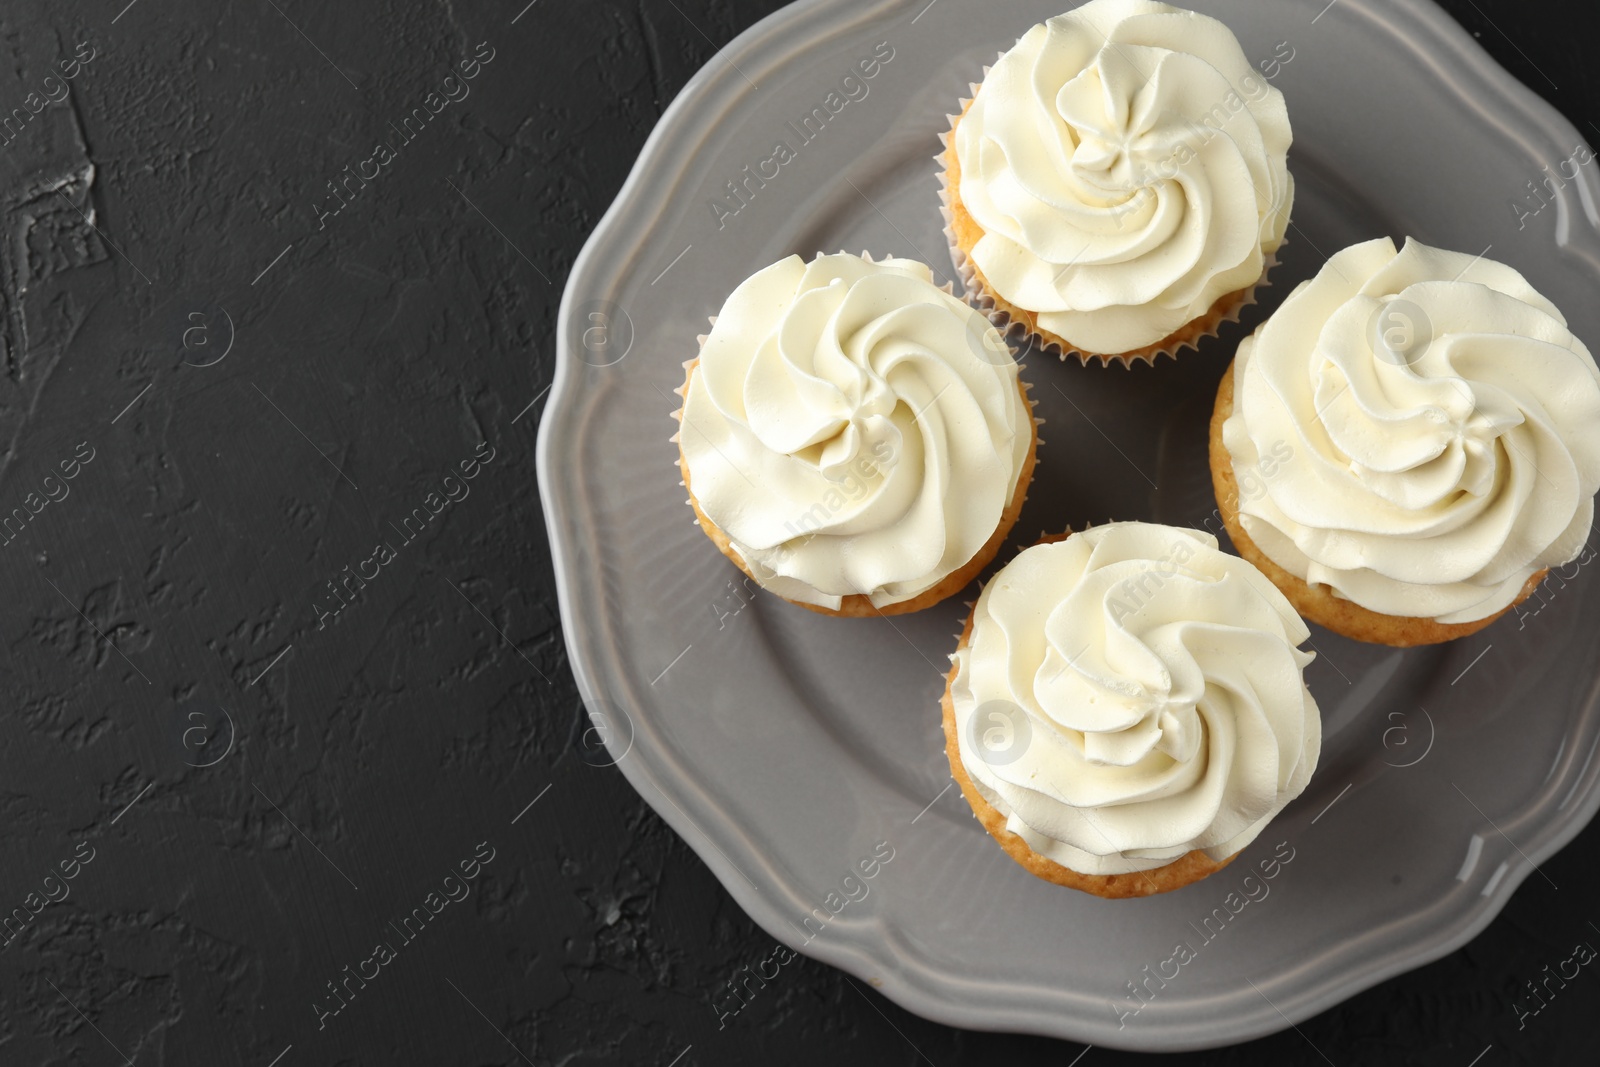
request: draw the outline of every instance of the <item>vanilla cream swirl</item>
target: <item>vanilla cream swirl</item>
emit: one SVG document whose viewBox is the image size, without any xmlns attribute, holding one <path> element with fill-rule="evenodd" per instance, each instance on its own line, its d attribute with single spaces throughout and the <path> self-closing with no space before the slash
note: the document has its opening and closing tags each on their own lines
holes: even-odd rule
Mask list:
<svg viewBox="0 0 1600 1067">
<path fill-rule="evenodd" d="M 953 136 L 960 168 L 959 197 L 984 232 L 969 257 L 998 296 L 1038 315 L 1039 325 L 1084 351 L 1115 354 L 1154 344 L 1203 314 L 1224 295 L 1253 286 L 1265 270 L 1265 257 L 1281 245 L 1292 202 L 1293 184 L 1285 163 L 1292 136 L 1282 95 L 1253 70 L 1231 30 L 1211 17 L 1144 0 L 1097 0 L 1031 28 L 990 70 Z"/>
<path fill-rule="evenodd" d="M 1320 716 L 1301 674 L 1313 657 L 1297 648 L 1309 631 L 1283 595 L 1250 563 L 1220 551 L 1209 533 L 1123 521 L 1024 550 L 989 582 L 976 605 L 968 644 L 953 656 L 958 670 L 951 691 L 962 762 L 978 791 L 1035 852 L 1083 874 L 1117 874 L 1160 867 L 1197 848 L 1217 862 L 1243 849 L 1307 783 L 1320 753 Z"/>
<path fill-rule="evenodd" d="M 977 310 L 932 284 L 930 267 L 910 260 L 867 261 L 851 254 L 821 256 L 809 264 L 794 255 L 758 272 L 732 292 L 705 341 L 685 397 L 679 438 L 696 500 L 765 587 L 789 599 L 836 609 L 845 595 L 865 594 L 879 607 L 913 598 L 971 560 L 994 534 L 1018 484 L 1033 438 L 1032 412 L 1020 392 L 1017 365 L 999 335 Z"/>
<path fill-rule="evenodd" d="M 1484 619 L 1514 603 L 1532 574 L 1575 558 L 1588 538 L 1600 475 L 1600 370 L 1557 309 L 1512 268 L 1485 258 L 1439 250 L 1408 240 L 1400 251 L 1383 238 L 1345 248 L 1291 295 L 1258 333 L 1241 344 L 1234 366 L 1234 411 L 1223 427 L 1223 442 L 1236 471 L 1246 471 L 1266 451 L 1286 442 L 1293 455 L 1240 501 L 1242 527 L 1263 553 L 1290 573 L 1375 612 L 1455 624 Z"/>
</svg>

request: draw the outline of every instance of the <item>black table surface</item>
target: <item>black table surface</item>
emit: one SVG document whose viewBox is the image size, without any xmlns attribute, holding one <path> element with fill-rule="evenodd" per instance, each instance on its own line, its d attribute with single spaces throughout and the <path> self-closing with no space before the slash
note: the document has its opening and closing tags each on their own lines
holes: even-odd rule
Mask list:
<svg viewBox="0 0 1600 1067">
<path fill-rule="evenodd" d="M 226 0 L 4 0 L 0 15 L 0 514 L 28 513 L 0 536 L 0 942 L 0 1065 L 45 1065 L 738 1064 L 1135 1064 L 1158 1058 L 1033 1037 L 956 1030 L 918 1018 L 836 970 L 801 957 L 732 1018 L 713 1008 L 733 974 L 774 947 L 622 777 L 579 751 L 585 721 L 566 658 L 534 468 L 535 433 L 553 368 L 555 308 L 572 263 L 668 102 L 720 46 L 780 3 L 721 0 Z M 1469 945 L 1272 1037 L 1174 1060 L 1192 1064 L 1498 1065 L 1594 1062 L 1600 963 L 1548 989 L 1536 1014 L 1525 994 L 1585 942 L 1600 946 L 1600 826 L 1591 826 L 1522 885 L 1504 912 Z M 1508 69 L 1591 136 L 1600 115 L 1595 32 L 1579 4 L 1447 0 L 1445 7 Z M 335 197 L 331 184 L 370 157 L 373 131 L 434 90 L 443 113 L 357 194 Z M 438 518 L 390 559 L 371 563 L 387 517 L 425 503 Z M 375 566 L 379 574 L 346 604 L 329 584 Z M 433 920 L 396 926 L 417 906 Z M 444 85 L 464 61 L 474 77 Z"/>
</svg>

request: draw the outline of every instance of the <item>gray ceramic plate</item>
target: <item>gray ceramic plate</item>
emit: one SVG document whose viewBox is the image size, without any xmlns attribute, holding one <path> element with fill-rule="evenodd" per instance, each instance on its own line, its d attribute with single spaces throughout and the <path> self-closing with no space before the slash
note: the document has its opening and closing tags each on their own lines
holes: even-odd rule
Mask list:
<svg viewBox="0 0 1600 1067">
<path fill-rule="evenodd" d="M 751 272 L 789 253 L 864 249 L 923 259 L 949 278 L 932 161 L 947 114 L 983 65 L 1063 0 L 805 0 L 765 20 L 735 40 L 689 83 L 659 124 L 622 192 L 577 261 L 561 307 L 559 367 L 540 431 L 538 464 L 572 666 L 613 761 L 772 936 L 864 979 L 909 1009 L 955 1026 L 1036 1032 L 1128 1049 L 1171 1050 L 1219 1046 L 1275 1031 L 1466 943 L 1600 806 L 1595 686 L 1600 607 L 1593 576 L 1575 565 L 1534 607 L 1454 646 L 1401 652 L 1357 644 L 1318 631 L 1310 680 L 1325 714 L 1324 756 L 1309 789 L 1230 869 L 1185 890 L 1144 901 L 1106 902 L 1034 880 L 1009 861 L 969 815 L 943 760 L 937 704 L 963 598 L 896 620 L 830 620 L 751 592 L 691 521 L 668 441 L 683 362 L 727 292 Z M 1013 546 L 1043 531 L 1116 517 L 1213 526 L 1204 430 L 1214 386 L 1238 338 L 1339 246 L 1378 235 L 1405 236 L 1510 262 L 1568 313 L 1579 335 L 1600 344 L 1600 257 L 1593 167 L 1584 167 L 1539 211 L 1527 184 L 1570 157 L 1581 138 L 1554 110 L 1504 73 L 1442 12 L 1418 0 L 1201 0 L 1194 5 L 1225 20 L 1286 95 L 1294 125 L 1295 229 L 1261 305 L 1199 352 L 1132 371 L 1030 361 L 1048 444 Z M 1279 844 L 1292 858 L 1236 916 L 1224 905 Z M 738 202 L 728 196 L 783 140 L 797 155 Z M 1148 984 L 1150 1003 L 1129 999 L 1128 984 L 1164 969 L 1181 941 L 1195 958 Z M 799 124 L 836 91 L 837 113 L 806 143 Z M 871 79 L 844 83 L 860 61 L 890 53 Z M 858 877 L 875 851 L 893 858 Z"/>
</svg>

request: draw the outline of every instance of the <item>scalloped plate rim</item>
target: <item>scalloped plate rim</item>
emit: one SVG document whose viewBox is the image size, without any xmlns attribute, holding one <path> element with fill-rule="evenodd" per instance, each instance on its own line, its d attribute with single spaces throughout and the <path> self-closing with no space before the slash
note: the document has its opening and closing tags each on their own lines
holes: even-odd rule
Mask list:
<svg viewBox="0 0 1600 1067">
<path fill-rule="evenodd" d="M 966 999 L 976 990 L 994 989 L 995 983 L 944 972 L 899 946 L 902 939 L 882 915 L 833 921 L 830 939 L 799 946 L 775 898 L 804 899 L 777 876 L 736 818 L 715 804 L 664 747 L 640 747 L 649 722 L 637 723 L 631 751 L 616 764 L 636 791 L 687 842 L 749 916 L 775 939 L 862 979 L 908 1010 L 944 1024 L 980 1030 L 1025 1032 L 1134 1051 L 1183 1051 L 1222 1047 L 1280 1032 L 1392 977 L 1443 957 L 1469 942 L 1495 919 L 1536 866 L 1572 841 L 1600 810 L 1600 774 L 1592 743 L 1577 774 L 1550 779 L 1514 822 L 1544 812 L 1539 797 L 1565 786 L 1570 801 L 1581 786 L 1582 796 L 1526 850 L 1529 864 L 1509 866 L 1493 890 L 1443 924 L 1443 935 L 1414 937 L 1360 972 L 1323 975 L 1288 1003 L 1264 1007 L 1237 1020 L 1233 1032 L 1221 1038 L 1185 1039 L 1154 1026 L 1138 1031 L 1145 1040 L 1127 1041 L 1118 1031 L 1054 1011 L 1047 1005 L 1003 1005 Z M 571 405 L 573 355 L 567 337 L 576 296 L 612 295 L 628 269 L 626 256 L 604 258 L 611 244 L 626 240 L 626 216 L 669 202 L 692 153 L 677 136 L 702 108 L 720 114 L 736 107 L 742 94 L 732 60 L 782 36 L 791 42 L 783 58 L 793 58 L 818 42 L 801 31 L 807 20 L 825 25 L 869 21 L 883 12 L 929 6 L 921 0 L 882 0 L 866 6 L 854 0 L 798 0 L 746 28 L 692 76 L 659 119 L 620 191 L 575 260 L 564 289 L 558 316 L 556 369 L 537 437 L 536 470 L 554 567 L 561 623 L 572 671 L 587 705 L 599 674 L 588 648 L 597 638 L 585 628 L 571 596 L 577 580 L 556 488 L 567 445 L 556 432 Z M 1539 135 L 1551 148 L 1585 141 L 1575 125 L 1501 66 L 1433 0 L 1391 0 L 1387 11 L 1372 11 L 1372 0 L 1344 0 L 1338 5 L 1395 32 L 1394 22 L 1408 17 L 1446 52 L 1429 54 L 1414 41 L 1406 42 L 1427 63 L 1460 59 L 1478 80 L 1476 96 L 1452 86 L 1466 102 L 1523 120 L 1523 136 Z M 1568 197 L 1558 199 L 1555 244 L 1600 268 L 1600 181 L 1586 168 L 1572 183 L 1586 226 L 1575 226 Z M 768 876 L 765 893 L 745 878 L 752 868 Z M 697 819 L 680 807 L 674 796 L 701 810 Z M 657 174 L 672 165 L 674 181 L 662 184 Z M 742 854 L 740 867 L 725 855 L 727 847 Z M 1018 981 L 1013 987 L 1049 993 L 1037 985 Z M 1400 916 L 1421 919 L 1437 909 L 1425 909 Z M 1599 679 L 1588 697 L 1591 708 L 1600 690 Z M 643 236 L 633 237 L 629 251 L 644 245 Z M 1569 768 L 1577 759 L 1575 746 L 1565 758 Z M 719 107 L 714 97 L 732 82 Z"/>
</svg>

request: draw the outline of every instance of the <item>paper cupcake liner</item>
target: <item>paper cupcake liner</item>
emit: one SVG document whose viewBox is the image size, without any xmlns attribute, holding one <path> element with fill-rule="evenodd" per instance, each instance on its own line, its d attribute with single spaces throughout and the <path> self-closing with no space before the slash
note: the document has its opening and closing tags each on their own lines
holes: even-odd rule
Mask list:
<svg viewBox="0 0 1600 1067">
<path fill-rule="evenodd" d="M 696 356 L 682 362 L 683 381 L 672 390 L 679 399 L 679 405 L 670 415 L 680 428 L 667 439 L 674 449 L 673 467 L 679 474 L 679 486 L 685 490 L 685 504 L 692 510 L 692 525 L 703 530 L 725 555 L 757 586 L 789 602 L 817 613 L 832 616 L 866 615 L 865 611 L 837 610 L 784 597 L 768 588 L 754 572 L 750 564 L 741 558 L 735 543 L 719 530 L 728 543 L 726 550 L 702 520 L 702 512 L 683 474 L 686 468 L 681 443 L 683 413 L 692 369 L 698 362 L 709 333 L 696 334 Z M 1038 431 L 1046 422 L 1036 415 L 1037 401 L 1032 395 L 1033 385 L 1021 376 L 1026 366 L 1020 361 L 1018 349 L 1011 344 L 1002 329 L 1001 333 L 1018 371 L 1018 384 L 1033 424 L 1033 459 L 1025 481 L 1020 481 L 1001 518 L 1003 524 L 1005 513 L 1015 509 L 1018 518 L 1026 503 L 1038 462 L 1038 452 L 1046 443 Z M 916 597 L 871 610 L 878 615 L 891 615 L 920 610 L 946 599 L 957 591 L 939 592 L 939 586 L 970 566 L 970 561 Z M 991 565 L 1004 541 L 1014 536 L 1016 518 L 1007 527 L 1004 539 L 987 560 L 960 584 L 964 587 Z M 952 282 L 945 282 L 939 289 L 952 297 L 956 296 Z M 859 257 L 870 263 L 878 262 L 868 250 L 862 250 Z M 719 316 L 709 315 L 708 324 L 714 328 Z M 860 593 L 845 598 L 848 603 Z M 818 251 L 816 256 L 829 254 Z M 850 254 L 841 249 L 838 254 Z"/>
<path fill-rule="evenodd" d="M 1249 287 L 1224 295 L 1206 311 L 1169 336 L 1149 346 L 1127 352 L 1110 354 L 1084 351 L 1064 339 L 1031 326 L 1027 320 L 1012 313 L 1009 303 L 986 287 L 969 255 L 960 245 L 954 230 L 954 217 L 947 159 L 954 130 L 979 90 L 981 83 L 969 83 L 970 96 L 959 99 L 959 111 L 947 115 L 948 129 L 940 134 L 941 150 L 935 157 L 944 230 L 953 264 L 965 290 L 966 298 L 997 327 L 1010 345 L 1034 349 L 1065 361 L 1070 354 L 1086 365 L 1093 359 L 1107 366 L 1115 362 L 1129 368 L 1138 361 L 1153 364 L 1161 355 L 1175 359 L 1184 348 L 1197 349 L 1204 338 L 1218 336 L 1226 323 L 1239 323 L 1245 308 L 1256 304 L 1256 289 L 1270 285 L 1269 274 L 1277 263 L 1277 251 L 1265 252 L 1261 275 Z M 984 66 L 982 75 L 986 78 L 991 68 Z M 1285 237 L 1279 248 L 1288 243 Z"/>
</svg>

